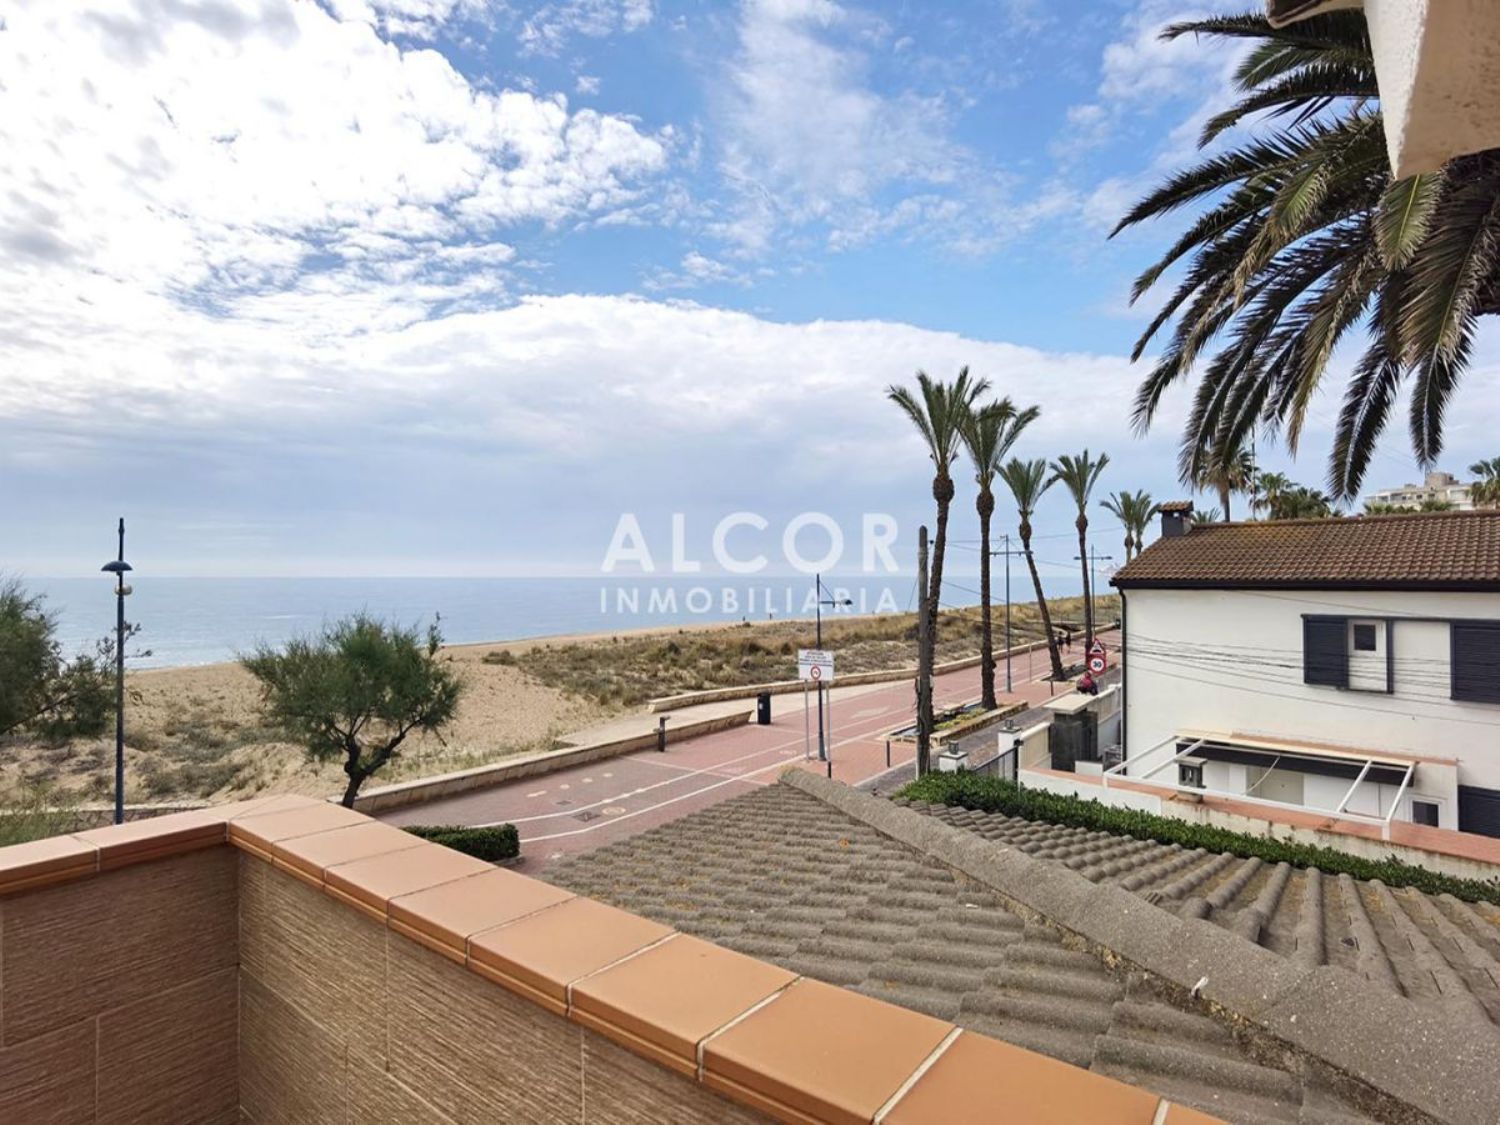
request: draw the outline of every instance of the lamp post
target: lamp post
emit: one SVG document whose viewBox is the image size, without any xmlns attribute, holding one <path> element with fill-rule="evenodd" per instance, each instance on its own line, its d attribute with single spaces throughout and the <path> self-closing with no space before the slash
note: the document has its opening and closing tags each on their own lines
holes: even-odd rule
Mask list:
<svg viewBox="0 0 1500 1125">
<path fill-rule="evenodd" d="M 125 562 L 123 549 L 125 530 L 124 520 L 121 516 L 118 526 L 119 546 L 117 559 L 104 565 L 100 571 L 113 574 L 116 582 L 117 611 L 116 634 L 116 731 L 114 824 L 124 823 L 124 650 L 126 627 L 124 600 L 133 590 L 124 580 L 125 574 L 133 569 Z"/>
<path fill-rule="evenodd" d="M 816 612 L 816 638 L 815 647 L 821 650 L 822 646 L 821 629 L 821 607 L 826 606 L 832 607 L 853 605 L 852 599 L 824 599 L 825 589 L 821 584 L 821 577 L 819 573 L 815 578 Z M 821 680 L 817 684 L 819 719 L 818 759 L 826 762 L 827 756 L 823 704 L 823 684 Z"/>
</svg>

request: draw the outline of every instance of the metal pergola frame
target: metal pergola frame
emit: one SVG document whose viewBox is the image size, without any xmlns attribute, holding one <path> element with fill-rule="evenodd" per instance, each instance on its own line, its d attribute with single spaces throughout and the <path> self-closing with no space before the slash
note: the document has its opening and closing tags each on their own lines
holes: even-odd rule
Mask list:
<svg viewBox="0 0 1500 1125">
<path fill-rule="evenodd" d="M 1167 747 L 1175 747 L 1181 739 L 1175 735 L 1151 747 L 1143 753 L 1102 771 L 1101 780 L 1104 788 L 1108 789 L 1111 776 L 1188 794 L 1212 796 L 1285 810 L 1306 812 L 1376 825 L 1381 828 L 1381 839 L 1389 841 L 1391 824 L 1415 772 L 1416 762 L 1406 764 L 1404 776 L 1388 812 L 1383 816 L 1347 811 L 1347 807 L 1372 767 L 1378 764 L 1393 765 L 1374 756 L 1364 756 L 1361 771 L 1335 808 L 1297 804 L 1204 787 L 1186 786 L 1175 780 L 1152 780 L 1155 775 L 1192 755 L 1207 742 L 1220 740 L 1198 736 L 1185 748 L 1141 774 L 1124 772 L 1132 765 L 1140 765 L 1143 760 Z M 1232 740 L 1226 740 L 1227 745 L 1235 745 Z"/>
</svg>

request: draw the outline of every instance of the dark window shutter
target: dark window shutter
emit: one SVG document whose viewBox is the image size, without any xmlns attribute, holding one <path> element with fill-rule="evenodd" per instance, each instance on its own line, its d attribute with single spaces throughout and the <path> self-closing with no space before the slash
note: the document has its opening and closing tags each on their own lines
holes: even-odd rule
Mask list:
<svg viewBox="0 0 1500 1125">
<path fill-rule="evenodd" d="M 1322 617 L 1304 617 L 1304 683 L 1344 688 L 1348 686 L 1348 627 L 1346 618 Z"/>
<path fill-rule="evenodd" d="M 1451 696 L 1454 700 L 1491 703 L 1500 703 L 1500 622 L 1455 622 L 1451 623 Z"/>
</svg>

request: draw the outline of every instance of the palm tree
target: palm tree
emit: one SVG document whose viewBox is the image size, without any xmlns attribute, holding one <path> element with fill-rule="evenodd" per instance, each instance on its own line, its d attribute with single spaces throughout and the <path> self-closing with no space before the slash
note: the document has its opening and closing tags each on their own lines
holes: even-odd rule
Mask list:
<svg viewBox="0 0 1500 1125">
<path fill-rule="evenodd" d="M 1336 514 L 1329 498 L 1321 491 L 1300 485 L 1296 485 L 1281 492 L 1271 506 L 1269 516 L 1270 520 L 1306 519 L 1327 518 Z"/>
<path fill-rule="evenodd" d="M 966 365 L 952 383 L 936 381 L 920 370 L 916 373 L 917 392 L 893 385 L 888 388 L 887 397 L 899 407 L 921 434 L 934 466 L 932 492 L 937 508 L 928 590 L 923 592 L 928 624 L 924 658 L 929 668 L 934 660 L 948 517 L 955 489 L 950 471 L 961 441 L 960 428 L 964 419 L 971 411 L 975 399 L 990 389 L 986 379 L 971 380 Z M 919 726 L 930 733 L 933 727 L 931 694 L 924 692 Z M 926 773 L 928 762 L 919 760 L 918 773 Z"/>
<path fill-rule="evenodd" d="M 1197 490 L 1215 490 L 1218 494 L 1224 521 L 1231 521 L 1230 501 L 1232 493 L 1248 491 L 1254 478 L 1254 465 L 1249 453 L 1243 450 L 1228 456 L 1213 455 L 1205 462 L 1191 467 L 1192 473 L 1182 482 Z"/>
<path fill-rule="evenodd" d="M 1040 414 L 1039 406 L 1017 411 L 1008 397 L 967 413 L 962 423 L 961 435 L 974 466 L 976 483 L 980 486 L 975 503 L 980 525 L 981 553 L 980 564 L 982 705 L 987 710 L 996 709 L 995 678 L 990 590 L 991 580 L 990 527 L 995 504 L 992 486 L 1005 456 L 1020 435 Z"/>
<path fill-rule="evenodd" d="M 1119 520 L 1125 532 L 1124 543 L 1124 561 L 1128 563 L 1136 552 L 1144 545 L 1143 540 L 1147 525 L 1155 508 L 1150 496 L 1145 491 L 1135 492 L 1121 491 L 1100 502 L 1102 506 Z"/>
<path fill-rule="evenodd" d="M 1490 508 L 1500 506 L 1500 456 L 1479 461 L 1469 466 L 1469 471 L 1479 478 L 1470 487 L 1470 497 L 1476 508 Z"/>
<path fill-rule="evenodd" d="M 1260 471 L 1255 476 L 1252 485 L 1252 496 L 1251 509 L 1256 512 L 1273 509 L 1280 495 L 1295 486 L 1285 474 L 1271 471 Z"/>
<path fill-rule="evenodd" d="M 1092 492 L 1109 460 L 1108 455 L 1101 452 L 1097 460 L 1091 459 L 1087 448 L 1079 456 L 1063 455 L 1051 465 L 1053 482 L 1060 481 L 1070 493 L 1077 507 L 1076 527 L 1078 534 L 1085 614 L 1085 643 L 1091 645 L 1094 638 L 1094 626 L 1089 561 L 1086 538 L 1088 524 L 1087 509 Z"/>
<path fill-rule="evenodd" d="M 1019 537 L 1033 584 L 1042 627 L 1048 645 L 1053 681 L 1062 681 L 1065 677 L 1056 635 L 1053 629 L 1049 610 L 1036 564 L 1031 551 L 1032 525 L 1030 521 L 1041 498 L 1053 482 L 1047 477 L 1048 465 L 1045 459 L 1024 461 L 1014 458 L 999 470 L 999 475 L 1009 488 L 1018 509 L 1019 523 Z"/>
<path fill-rule="evenodd" d="M 1135 555 L 1139 556 L 1145 546 L 1145 539 L 1153 519 L 1159 513 L 1159 507 L 1152 499 L 1149 494 L 1143 491 L 1136 493 L 1137 501 L 1136 518 L 1132 530 L 1135 543 Z"/>
<path fill-rule="evenodd" d="M 1137 426 L 1149 426 L 1168 387 L 1192 374 L 1201 353 L 1205 359 L 1181 442 L 1182 463 L 1194 472 L 1223 451 L 1239 449 L 1257 428 L 1281 433 L 1295 452 L 1308 410 L 1339 341 L 1363 323 L 1369 334 L 1346 385 L 1331 452 L 1328 484 L 1336 499 L 1354 497 L 1403 385 L 1411 379 L 1409 429 L 1418 462 L 1429 466 L 1443 448 L 1444 411 L 1466 372 L 1479 318 L 1500 312 L 1500 148 L 1458 157 L 1437 170 L 1394 182 L 1389 169 L 1368 27 L 1359 11 L 1335 11 L 1277 30 L 1260 14 L 1209 18 L 1174 24 L 1163 35 L 1252 41 L 1234 77 L 1244 97 L 1203 127 L 1201 146 L 1260 116 L 1260 128 L 1174 175 L 1125 214 L 1117 230 L 1199 203 L 1205 207 L 1165 255 L 1136 279 L 1131 299 L 1142 297 L 1178 260 L 1187 259 L 1185 274 L 1134 348 L 1137 359 L 1164 325 L 1176 318 L 1170 340 L 1137 391 Z"/>
<path fill-rule="evenodd" d="M 1218 508 L 1204 510 L 1195 508 L 1190 514 L 1189 519 L 1195 525 L 1214 523 L 1220 521 L 1220 513 Z"/>
</svg>

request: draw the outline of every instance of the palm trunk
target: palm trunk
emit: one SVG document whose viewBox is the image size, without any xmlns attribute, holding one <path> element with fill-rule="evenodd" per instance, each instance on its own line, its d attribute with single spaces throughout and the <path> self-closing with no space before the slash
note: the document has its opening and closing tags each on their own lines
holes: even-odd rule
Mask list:
<svg viewBox="0 0 1500 1125">
<path fill-rule="evenodd" d="M 1224 522 L 1230 522 L 1231 518 L 1230 505 L 1231 491 L 1227 483 L 1221 483 L 1219 487 L 1219 492 Z"/>
<path fill-rule="evenodd" d="M 1042 627 L 1047 642 L 1053 677 L 1054 681 L 1063 681 L 1064 674 L 1058 642 L 1053 628 L 1050 611 L 1036 565 L 1031 552 L 1031 527 L 1028 521 L 1023 519 L 1020 528 L 1020 537 L 1034 589 Z"/>
<path fill-rule="evenodd" d="M 981 537 L 981 563 L 980 586 L 981 608 L 981 667 L 982 705 L 985 710 L 994 710 L 997 706 L 995 685 L 996 665 L 993 648 L 993 640 L 990 590 L 991 586 L 990 527 L 993 505 L 993 498 L 985 488 L 976 502 L 979 516 Z"/>
<path fill-rule="evenodd" d="M 924 592 L 927 598 L 928 625 L 926 643 L 926 667 L 932 669 L 935 665 L 942 571 L 945 549 L 949 508 L 954 491 L 951 479 L 945 473 L 934 477 L 932 491 L 938 507 L 929 578 L 929 590 Z M 935 729 L 935 710 L 933 704 L 933 694 L 930 689 L 920 696 L 919 724 L 929 732 Z"/>
<path fill-rule="evenodd" d="M 1079 547 L 1083 585 L 1083 594 L 1085 629 L 1085 648 L 1092 645 L 1094 628 L 1088 556 L 1086 538 L 1086 520 L 1081 516 L 1078 522 Z"/>
</svg>

